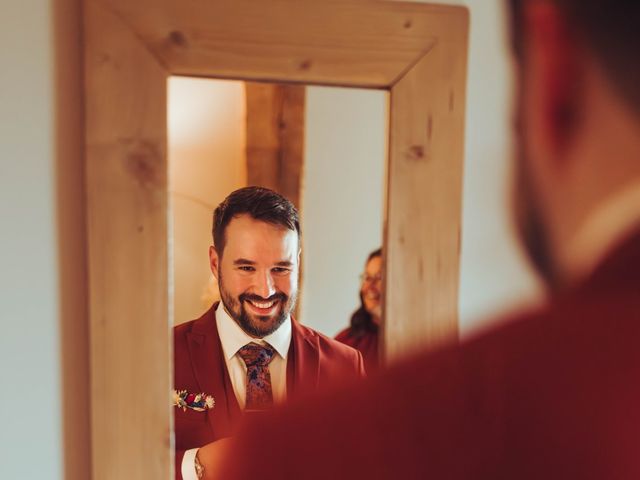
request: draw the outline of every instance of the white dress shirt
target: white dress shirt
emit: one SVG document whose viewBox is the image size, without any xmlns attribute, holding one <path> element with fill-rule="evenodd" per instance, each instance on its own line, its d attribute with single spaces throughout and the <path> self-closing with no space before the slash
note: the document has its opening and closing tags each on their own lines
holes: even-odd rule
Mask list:
<svg viewBox="0 0 640 480">
<path fill-rule="evenodd" d="M 244 410 L 246 402 L 246 390 L 247 366 L 238 354 L 238 350 L 247 344 L 252 342 L 261 345 L 269 345 L 276 351 L 269 366 L 274 403 L 282 403 L 286 398 L 286 386 L 287 358 L 292 336 L 291 318 L 287 318 L 276 331 L 261 339 L 257 339 L 250 336 L 231 318 L 224 307 L 221 301 L 215 311 L 216 323 L 223 353 L 233 389 L 240 408 Z M 195 472 L 195 457 L 198 449 L 194 448 L 185 452 L 181 466 L 181 472 L 184 480 L 197 480 Z"/>
</svg>

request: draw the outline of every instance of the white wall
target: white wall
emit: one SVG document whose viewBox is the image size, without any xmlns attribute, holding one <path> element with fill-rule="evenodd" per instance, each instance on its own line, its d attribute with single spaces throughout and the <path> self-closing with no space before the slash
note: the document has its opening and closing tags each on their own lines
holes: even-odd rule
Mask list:
<svg viewBox="0 0 640 480">
<path fill-rule="evenodd" d="M 0 382 L 2 389 L 0 400 L 0 449 L 2 456 L 0 463 L 0 479 L 62 478 L 61 374 L 60 370 L 58 252 L 56 221 L 55 160 L 55 108 L 52 4 L 48 1 L 3 0 L 0 4 L 0 54 L 2 69 L 0 76 L 0 207 L 2 247 L 0 251 L 0 296 L 2 331 L 0 335 Z"/>
<path fill-rule="evenodd" d="M 305 126 L 305 158 L 302 194 L 303 268 L 304 278 L 300 309 L 300 321 L 332 337 L 347 325 L 351 314 L 359 305 L 359 275 L 363 270 L 366 258 L 371 251 L 382 245 L 383 192 L 387 147 L 388 94 L 384 91 L 325 87 L 307 87 Z"/>
<path fill-rule="evenodd" d="M 178 77 L 171 77 L 169 83 L 168 117 L 169 127 L 169 184 L 172 213 L 172 233 L 174 304 L 174 323 L 179 324 L 199 317 L 213 301 L 219 299 L 218 288 L 210 271 L 208 260 L 208 248 L 211 242 L 212 213 L 216 206 L 232 191 L 246 185 L 245 138 L 245 93 L 244 82 Z"/>
</svg>

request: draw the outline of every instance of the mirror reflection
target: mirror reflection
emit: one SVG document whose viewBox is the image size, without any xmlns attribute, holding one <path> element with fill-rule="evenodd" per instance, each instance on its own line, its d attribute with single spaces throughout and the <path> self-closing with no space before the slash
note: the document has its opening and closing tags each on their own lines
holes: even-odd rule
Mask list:
<svg viewBox="0 0 640 480">
<path fill-rule="evenodd" d="M 362 90 L 175 78 L 169 82 L 169 171 L 174 320 L 174 410 L 176 471 L 182 479 L 198 478 L 216 462 L 242 416 L 268 410 L 274 404 L 328 388 L 336 382 L 357 380 L 378 366 L 377 329 L 381 322 L 382 274 L 381 246 L 387 127 L 387 92 Z"/>
</svg>

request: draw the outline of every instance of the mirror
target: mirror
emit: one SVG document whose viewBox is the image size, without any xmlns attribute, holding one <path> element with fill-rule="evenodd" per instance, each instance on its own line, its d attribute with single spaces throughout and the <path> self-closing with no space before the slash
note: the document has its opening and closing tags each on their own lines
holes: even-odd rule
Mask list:
<svg viewBox="0 0 640 480">
<path fill-rule="evenodd" d="M 168 236 L 167 79 L 172 75 L 329 85 L 379 89 L 389 92 L 389 154 L 384 228 L 385 264 L 385 355 L 396 358 L 416 348 L 431 347 L 456 340 L 465 95 L 469 14 L 464 7 L 385 1 L 342 0 L 334 3 L 311 0 L 279 0 L 272 2 L 213 0 L 205 2 L 129 0 L 85 0 L 83 6 L 85 127 L 90 348 L 92 477 L 97 478 L 167 479 L 172 469 L 172 428 L 166 408 L 173 381 L 167 368 L 171 355 L 171 289 Z M 144 392 L 144 407 L 132 408 L 132 396 Z M 145 462 L 139 462 L 140 452 L 145 452 Z"/>
</svg>

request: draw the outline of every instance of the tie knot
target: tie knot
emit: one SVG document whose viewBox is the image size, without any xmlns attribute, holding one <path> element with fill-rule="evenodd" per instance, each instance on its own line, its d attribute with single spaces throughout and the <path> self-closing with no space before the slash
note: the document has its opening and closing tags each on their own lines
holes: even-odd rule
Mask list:
<svg viewBox="0 0 640 480">
<path fill-rule="evenodd" d="M 247 366 L 247 367 L 256 366 L 267 366 L 271 361 L 275 352 L 275 350 L 269 346 L 262 346 L 252 342 L 238 350 L 239 354 Z"/>
</svg>

